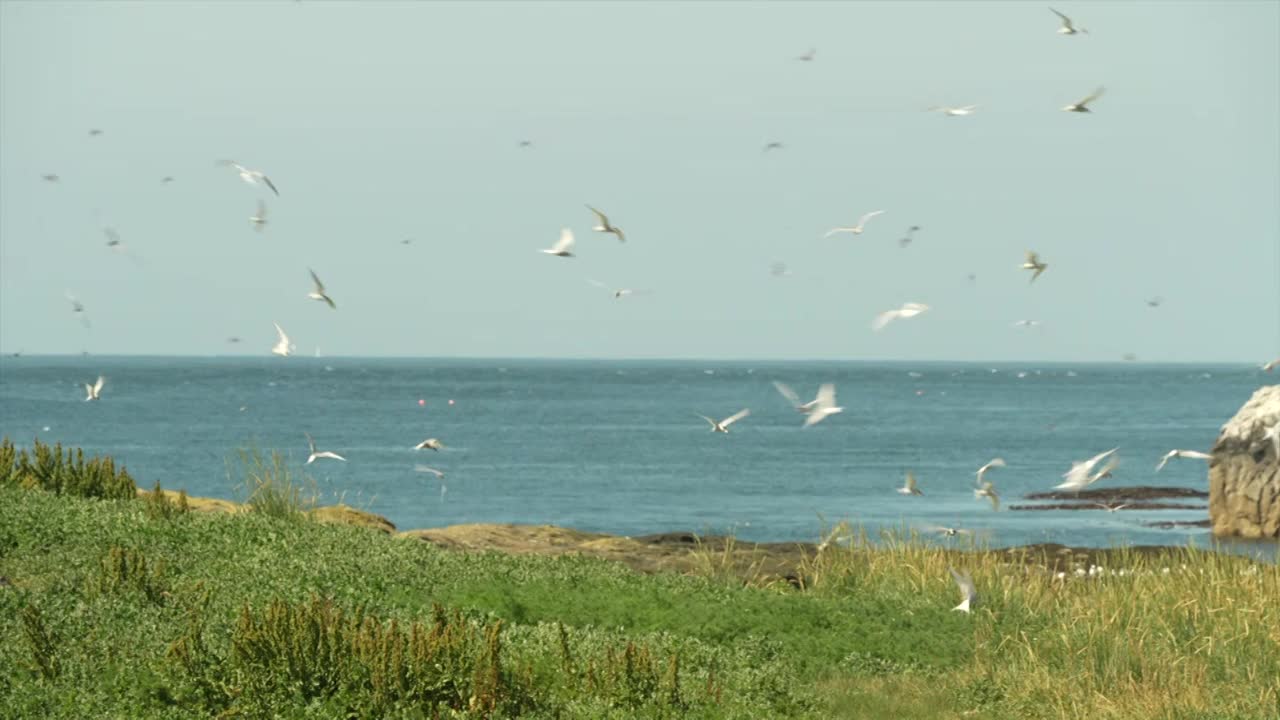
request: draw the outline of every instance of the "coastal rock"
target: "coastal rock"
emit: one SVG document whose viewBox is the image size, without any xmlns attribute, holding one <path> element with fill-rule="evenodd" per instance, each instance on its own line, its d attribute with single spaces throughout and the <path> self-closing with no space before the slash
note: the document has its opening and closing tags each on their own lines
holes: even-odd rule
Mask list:
<svg viewBox="0 0 1280 720">
<path fill-rule="evenodd" d="M 1261 387 L 1223 428 L 1213 448 L 1209 469 L 1209 509 L 1213 533 L 1219 536 L 1235 536 L 1247 538 L 1280 538 L 1280 442 L 1269 436 L 1280 423 L 1280 385 Z"/>
</svg>

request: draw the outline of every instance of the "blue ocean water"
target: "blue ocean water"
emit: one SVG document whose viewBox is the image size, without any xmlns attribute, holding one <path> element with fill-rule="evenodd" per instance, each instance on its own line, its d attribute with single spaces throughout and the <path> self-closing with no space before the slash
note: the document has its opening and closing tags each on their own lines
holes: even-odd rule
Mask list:
<svg viewBox="0 0 1280 720">
<path fill-rule="evenodd" d="M 1047 541 L 1076 545 L 1211 543 L 1207 529 L 1156 529 L 1144 521 L 1204 519 L 1207 511 L 995 511 L 971 494 L 975 469 L 993 457 L 1004 457 L 1009 464 L 990 473 L 1008 506 L 1026 493 L 1050 489 L 1072 462 L 1118 446 L 1121 463 L 1109 485 L 1149 484 L 1208 489 L 1205 462 L 1175 459 L 1158 475 L 1153 470 L 1162 453 L 1174 448 L 1209 450 L 1220 427 L 1268 377 L 1255 367 L 1123 364 L 1034 365 L 925 363 L 360 359 L 356 358 L 9 357 L 0 362 L 0 433 L 25 446 L 34 437 L 116 457 L 144 487 L 184 488 L 192 495 L 244 499 L 236 490 L 236 449 L 248 446 L 282 450 L 300 469 L 308 454 L 304 431 L 349 462 L 321 461 L 306 467 L 327 503 L 338 499 L 387 517 L 402 529 L 480 522 L 545 523 L 629 535 L 676 530 L 731 532 L 751 541 L 815 540 L 826 523 L 846 519 L 870 529 L 947 525 L 971 528 L 994 547 Z M 808 429 L 770 383 L 780 379 L 810 399 L 821 382 L 835 382 L 844 412 Z M 723 418 L 744 407 L 753 411 L 727 435 L 710 432 L 697 413 Z M 908 469 L 918 476 L 923 497 L 905 497 L 894 492 Z M 101 402 L 84 402 L 82 385 L 103 374 L 107 379 Z M 439 452 L 411 449 L 427 437 L 439 437 L 448 447 Z M 413 470 L 417 463 L 445 470 L 445 494 L 435 477 Z"/>
</svg>

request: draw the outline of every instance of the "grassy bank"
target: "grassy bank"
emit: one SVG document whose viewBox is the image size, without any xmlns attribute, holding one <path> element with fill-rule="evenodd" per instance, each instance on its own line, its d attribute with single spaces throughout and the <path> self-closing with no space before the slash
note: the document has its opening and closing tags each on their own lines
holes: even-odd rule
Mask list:
<svg viewBox="0 0 1280 720">
<path fill-rule="evenodd" d="M 1280 569 L 1232 557 L 1183 550 L 1115 558 L 1116 566 L 1079 577 L 1058 575 L 990 553 L 952 553 L 905 543 L 871 549 L 854 542 L 829 547 L 805 566 L 805 591 L 784 583 L 746 587 L 706 557 L 703 576 L 642 575 L 599 559 L 456 552 L 362 527 L 314 522 L 304 514 L 258 511 L 224 514 L 191 512 L 172 501 L 87 498 L 11 481 L 0 483 L 0 647 L 0 717 L 476 717 L 1259 718 L 1280 717 Z M 972 616 L 950 611 L 958 599 L 947 565 L 971 571 L 982 599 Z"/>
</svg>

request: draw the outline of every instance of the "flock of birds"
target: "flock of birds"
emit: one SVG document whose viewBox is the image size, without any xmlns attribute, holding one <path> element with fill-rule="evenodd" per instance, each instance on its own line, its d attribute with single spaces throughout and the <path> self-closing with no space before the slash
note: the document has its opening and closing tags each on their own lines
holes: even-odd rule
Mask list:
<svg viewBox="0 0 1280 720">
<path fill-rule="evenodd" d="M 1076 493 L 1111 475 L 1118 464 L 1117 447 L 1073 463 L 1053 489 Z M 837 404 L 834 384 L 822 384 L 813 400 L 805 402 L 787 385 L 775 381 L 776 390 L 803 416 L 803 427 L 811 427 L 843 411 Z M 993 510 L 999 510 L 1000 496 L 993 482 L 986 477 L 992 469 L 1007 467 L 1004 458 L 994 458 L 975 471 L 974 498 L 988 501 Z M 872 330 L 879 331 L 895 321 L 913 318 L 931 309 L 920 302 L 910 302 L 878 314 L 871 322 Z M 281 192 L 265 172 L 223 159 L 218 165 L 234 169 L 243 183 L 268 189 L 277 198 Z M 977 601 L 976 587 L 970 575 L 949 569 L 963 599 L 954 609 L 968 613 Z M 859 236 L 867 231 L 868 223 L 887 212 L 881 208 L 862 214 L 854 225 L 833 227 L 822 236 L 826 238 L 843 234 Z M 602 211 L 590 205 L 585 206 L 595 217 L 593 232 L 614 235 L 621 244 L 627 242 L 625 232 Z M 539 252 L 559 258 L 574 258 L 574 232 L 566 226 L 555 243 Z M 708 424 L 711 432 L 728 434 L 732 425 L 750 416 L 750 410 L 745 408 L 720 420 L 698 413 Z M 1037 252 L 1029 249 L 1019 269 L 1030 272 L 1029 283 L 1033 283 L 1050 267 Z M 309 269 L 313 287 L 305 296 L 336 310 L 338 306 L 315 271 Z M 307 465 L 320 460 L 347 461 L 341 454 L 319 449 L 310 434 L 305 432 L 308 448 Z M 1101 86 L 1090 94 L 1061 108 L 1064 112 L 1087 113 L 1106 90 Z M 270 349 L 274 355 L 288 357 L 297 347 L 279 323 L 274 323 L 278 341 Z M 1190 450 L 1171 450 L 1162 457 L 1155 469 L 1159 471 L 1173 458 L 1209 460 L 1208 453 Z M 254 214 L 248 217 L 249 225 L 259 233 L 269 224 L 267 203 L 259 198 Z M 1060 20 L 1059 34 L 1071 36 L 1089 32 L 1063 13 L 1050 9 Z M 928 109 L 958 118 L 977 113 L 978 105 L 932 107 Z M 85 401 L 101 401 L 106 378 L 99 376 L 93 384 L 84 383 Z M 129 251 L 113 228 L 104 228 L 109 250 L 126 255 Z M 908 471 L 903 486 L 896 491 L 905 496 L 923 496 L 915 475 Z M 86 327 L 90 325 L 84 304 L 68 291 L 73 312 Z M 438 451 L 446 447 L 438 438 L 427 438 L 413 449 Z M 442 496 L 445 491 L 443 470 L 418 464 L 414 470 L 440 478 Z M 641 292 L 633 289 L 614 289 L 592 279 L 592 284 L 609 290 L 616 299 Z M 973 531 L 952 527 L 931 527 L 933 531 L 952 537 Z M 903 248 L 910 244 L 921 227 L 913 224 L 898 242 Z M 1280 456 L 1280 424 L 1267 434 Z M 778 262 L 772 266 L 772 275 L 781 277 L 789 274 L 785 264 Z M 803 62 L 816 61 L 816 47 L 794 59 Z M 765 145 L 762 152 L 783 150 L 784 144 L 775 140 Z M 1034 320 L 1021 320 L 1013 324 L 1024 328 L 1040 324 Z M 1097 505 L 1112 513 L 1129 505 Z M 61 180 L 57 174 L 42 175 L 43 180 L 55 183 Z M 1267 372 L 1280 364 L 1279 358 L 1262 366 Z M 1158 297 L 1146 301 L 1150 307 L 1157 307 L 1164 301 Z M 533 148 L 532 140 L 519 141 L 519 148 Z M 102 135 L 102 129 L 90 129 L 90 136 Z M 164 176 L 162 183 L 174 182 L 173 176 Z M 820 550 L 831 541 L 829 537 L 818 546 Z"/>
</svg>

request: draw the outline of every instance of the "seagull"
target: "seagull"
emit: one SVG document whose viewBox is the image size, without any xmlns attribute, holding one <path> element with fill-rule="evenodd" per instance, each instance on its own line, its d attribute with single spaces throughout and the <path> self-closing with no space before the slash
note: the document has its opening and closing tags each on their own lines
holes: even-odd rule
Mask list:
<svg viewBox="0 0 1280 720">
<path fill-rule="evenodd" d="M 1127 503 L 1118 505 L 1111 505 L 1104 503 L 1094 503 L 1094 505 L 1107 511 L 1113 513 L 1131 505 Z"/>
<path fill-rule="evenodd" d="M 93 385 L 84 384 L 86 395 L 85 401 L 99 400 L 101 391 L 103 388 L 105 381 L 104 377 L 100 375 Z"/>
<path fill-rule="evenodd" d="M 974 495 L 975 499 L 979 499 L 986 497 L 991 503 L 993 510 L 998 511 L 1000 502 L 998 493 L 994 487 L 993 483 L 989 481 L 985 481 L 978 487 L 974 488 Z"/>
<path fill-rule="evenodd" d="M 567 228 L 563 228 L 559 239 L 555 245 L 549 249 L 543 249 L 539 252 L 561 257 L 574 257 L 569 249 L 574 244 L 574 237 L 572 231 Z"/>
<path fill-rule="evenodd" d="M 1115 468 L 1115 463 L 1111 462 L 1096 474 L 1090 475 L 1094 465 L 1116 452 L 1117 448 L 1113 448 L 1084 461 L 1073 462 L 1072 468 L 1063 475 L 1066 480 L 1054 489 L 1079 491 L 1104 477 L 1109 476 L 1111 470 Z"/>
<path fill-rule="evenodd" d="M 811 48 L 809 51 L 795 58 L 796 60 L 804 62 L 812 62 L 816 57 L 816 48 Z"/>
<path fill-rule="evenodd" d="M 1211 460 L 1213 456 L 1203 452 L 1188 450 L 1179 450 L 1175 449 L 1170 451 L 1164 455 L 1155 469 L 1157 473 L 1165 466 L 1170 459 L 1177 458 L 1185 458 Z"/>
<path fill-rule="evenodd" d="M 56 174 L 42 174 L 42 179 L 48 182 L 55 183 L 60 182 L 60 176 Z"/>
<path fill-rule="evenodd" d="M 1092 102 L 1099 98 L 1104 92 L 1106 88 L 1100 87 L 1091 94 L 1083 99 L 1062 108 L 1063 111 L 1081 113 L 1087 113 L 1092 111 L 1086 106 Z"/>
<path fill-rule="evenodd" d="M 941 526 L 926 526 L 924 529 L 930 532 L 935 532 L 948 537 L 954 537 L 958 535 L 967 535 L 972 534 L 973 531 L 967 529 Z"/>
<path fill-rule="evenodd" d="M 773 381 L 773 384 L 779 393 L 799 412 L 803 414 L 808 414 L 813 410 L 819 401 L 817 397 L 813 400 L 806 403 L 801 403 L 798 395 L 787 385 L 778 381 Z"/>
<path fill-rule="evenodd" d="M 1146 303 L 1149 307 L 1155 308 L 1160 306 L 1163 302 L 1163 298 L 1158 296 L 1147 300 Z"/>
<path fill-rule="evenodd" d="M 295 347 L 278 323 L 273 323 L 278 335 L 278 341 L 271 349 L 271 353 L 284 357 L 289 356 Z"/>
<path fill-rule="evenodd" d="M 93 128 L 88 131 L 88 135 L 92 137 L 93 136 L 99 136 L 103 134 L 103 132 L 101 129 Z"/>
<path fill-rule="evenodd" d="M 971 613 L 971 607 L 976 604 L 978 598 L 974 582 L 968 573 L 961 574 L 949 567 L 948 569 L 954 580 L 961 592 L 962 600 L 960 604 L 953 608 L 953 611 L 961 611 L 967 613 Z"/>
<path fill-rule="evenodd" d="M 826 383 L 820 386 L 816 397 L 812 404 L 811 409 L 807 411 L 803 427 L 809 427 L 816 424 L 831 415 L 842 412 L 844 408 L 836 406 L 835 388 L 834 384 Z"/>
<path fill-rule="evenodd" d="M 325 302 L 329 305 L 331 309 L 336 309 L 336 305 L 332 299 L 325 293 L 325 287 L 313 270 L 308 269 L 314 284 L 314 289 L 306 295 L 308 298 Z"/>
<path fill-rule="evenodd" d="M 1016 327 L 1027 328 L 1035 327 L 1040 325 L 1040 321 L 1036 320 L 1017 320 L 1012 325 Z"/>
<path fill-rule="evenodd" d="M 599 224 L 592 228 L 594 231 L 615 234 L 620 242 L 625 242 L 625 236 L 622 229 L 610 224 L 607 216 L 602 212 L 589 205 L 586 205 L 597 217 Z"/>
<path fill-rule="evenodd" d="M 976 473 L 976 482 L 980 484 L 984 483 L 986 472 L 995 467 L 1006 467 L 1006 463 L 1004 459 L 996 457 L 978 469 Z"/>
<path fill-rule="evenodd" d="M 249 169 L 231 160 L 223 160 L 218 164 L 226 166 L 232 166 L 238 170 L 240 178 L 247 183 L 256 185 L 260 181 L 273 191 L 274 195 L 279 195 L 278 190 L 270 180 L 262 171 Z"/>
<path fill-rule="evenodd" d="M 917 480 L 915 476 L 912 472 L 908 471 L 905 478 L 904 486 L 896 489 L 897 493 L 905 495 L 924 495 L 917 485 Z"/>
<path fill-rule="evenodd" d="M 891 322 L 899 318 L 911 318 L 930 309 L 928 305 L 920 303 L 908 302 L 899 309 L 886 311 L 879 314 L 875 317 L 871 326 L 873 330 L 878 331 L 882 329 Z"/>
<path fill-rule="evenodd" d="M 65 291 L 65 295 L 67 299 L 72 305 L 73 314 L 77 314 L 82 324 L 87 328 L 91 327 L 85 308 L 81 302 L 69 291 Z"/>
<path fill-rule="evenodd" d="M 309 433 L 303 433 L 306 435 L 309 447 L 309 456 L 305 464 L 310 464 L 320 458 L 328 458 L 346 462 L 345 458 L 335 453 L 328 451 L 317 451 L 313 440 Z"/>
<path fill-rule="evenodd" d="M 1072 35 L 1079 33 L 1089 33 L 1085 28 L 1078 28 L 1074 26 L 1070 18 L 1053 8 L 1048 8 L 1061 19 L 1062 25 L 1057 31 L 1059 34 Z"/>
<path fill-rule="evenodd" d="M 937 111 L 949 116 L 966 116 L 972 114 L 979 105 L 971 105 L 958 107 L 944 106 L 936 106 L 929 109 L 931 111 Z"/>
<path fill-rule="evenodd" d="M 905 234 L 898 242 L 901 247 L 905 248 L 913 241 L 915 233 L 921 229 L 921 227 L 917 225 L 912 225 L 907 230 Z"/>
<path fill-rule="evenodd" d="M 260 232 L 267 223 L 267 208 L 264 202 L 259 200 L 257 204 L 257 208 L 256 213 L 248 218 L 250 223 L 253 225 L 255 230 Z"/>
<path fill-rule="evenodd" d="M 766 153 L 771 150 L 780 149 L 784 148 L 783 142 L 773 141 L 766 144 L 763 148 L 762 152 Z"/>
<path fill-rule="evenodd" d="M 1034 272 L 1029 282 L 1033 282 L 1037 278 L 1048 268 L 1047 263 L 1041 262 L 1037 253 L 1033 251 L 1026 251 L 1026 261 L 1020 267 L 1020 269 L 1033 270 Z"/>
<path fill-rule="evenodd" d="M 435 451 L 441 450 L 444 446 L 442 442 L 435 438 L 428 438 L 415 446 L 413 449 L 417 450 L 428 449 Z"/>
<path fill-rule="evenodd" d="M 1275 368 L 1280 365 L 1280 358 L 1267 362 L 1260 366 L 1262 371 L 1267 372 L 1271 372 Z"/>
<path fill-rule="evenodd" d="M 864 230 L 864 224 L 872 218 L 885 212 L 884 210 L 876 210 L 864 214 L 858 221 L 857 225 L 850 227 L 840 227 L 832 228 L 822 237 L 826 238 L 838 233 L 847 232 L 856 235 L 861 234 Z"/>
<path fill-rule="evenodd" d="M 729 426 L 741 419 L 747 417 L 750 413 L 750 409 L 744 409 L 723 420 L 717 422 L 716 420 L 700 414 L 695 414 L 710 423 L 712 432 L 729 433 Z"/>
</svg>

